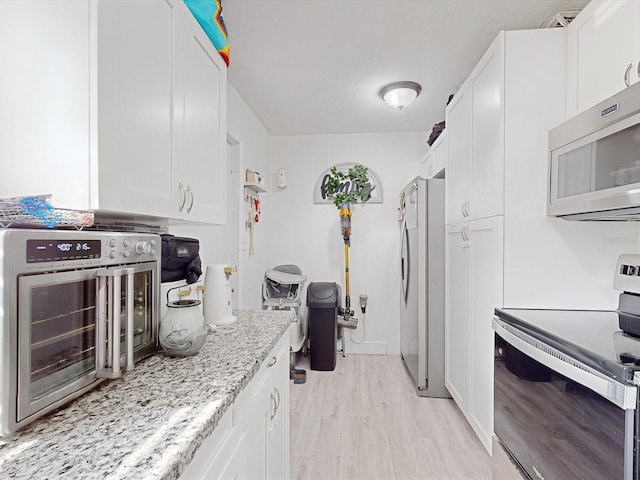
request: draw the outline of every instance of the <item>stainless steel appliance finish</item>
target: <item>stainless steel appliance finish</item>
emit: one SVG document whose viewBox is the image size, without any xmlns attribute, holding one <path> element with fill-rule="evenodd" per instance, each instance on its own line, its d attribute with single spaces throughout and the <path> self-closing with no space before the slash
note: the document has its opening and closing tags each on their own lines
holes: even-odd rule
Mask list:
<svg viewBox="0 0 640 480">
<path fill-rule="evenodd" d="M 547 214 L 551 216 L 560 216 L 569 220 L 640 220 L 640 83 L 636 83 L 621 92 L 549 131 L 549 176 Z"/>
<path fill-rule="evenodd" d="M 115 378 L 134 367 L 134 362 L 148 355 L 156 349 L 159 311 L 160 261 L 160 236 L 152 234 L 9 229 L 0 231 L 0 283 L 3 287 L 0 299 L 0 417 L 2 434 L 10 433 L 85 392 L 106 378 Z"/>
<path fill-rule="evenodd" d="M 451 397 L 444 385 L 444 245 L 445 241 L 444 222 L 444 179 L 426 179 L 416 178 L 403 189 L 400 196 L 401 209 L 404 213 L 401 231 L 401 297 L 400 334 L 402 358 L 416 385 L 418 395 L 433 397 Z"/>
<path fill-rule="evenodd" d="M 637 479 L 638 469 L 636 428 L 638 424 L 637 373 L 640 369 L 633 360 L 640 357 L 640 339 L 628 336 L 619 330 L 617 311 L 579 311 L 496 309 L 493 325 L 495 331 L 494 398 L 494 429 L 498 444 L 508 453 L 518 467 L 530 478 Z M 631 361 L 621 356 L 627 354 Z"/>
</svg>

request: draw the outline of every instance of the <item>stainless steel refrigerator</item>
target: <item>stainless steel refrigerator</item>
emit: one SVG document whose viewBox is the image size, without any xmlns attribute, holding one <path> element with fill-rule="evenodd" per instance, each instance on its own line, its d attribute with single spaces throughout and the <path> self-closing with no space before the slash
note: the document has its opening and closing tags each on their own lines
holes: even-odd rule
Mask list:
<svg viewBox="0 0 640 480">
<path fill-rule="evenodd" d="M 400 194 L 401 230 L 401 251 L 400 338 L 401 354 L 407 369 L 414 381 L 418 395 L 432 397 L 450 397 L 444 383 L 444 288 L 445 238 L 444 215 L 444 179 L 426 179 L 416 178 L 407 185 Z"/>
</svg>

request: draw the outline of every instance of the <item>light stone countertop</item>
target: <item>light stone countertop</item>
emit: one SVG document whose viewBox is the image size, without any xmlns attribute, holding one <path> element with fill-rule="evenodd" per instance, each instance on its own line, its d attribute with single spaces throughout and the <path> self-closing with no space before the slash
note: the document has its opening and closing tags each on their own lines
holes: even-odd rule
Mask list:
<svg viewBox="0 0 640 480">
<path fill-rule="evenodd" d="M 114 479 L 155 479 L 170 480 L 177 479 L 204 440 L 216 427 L 223 414 L 253 377 L 264 360 L 295 318 L 293 311 L 243 311 L 233 312 L 238 318 L 235 333 L 212 333 L 197 356 L 182 358 L 170 358 L 160 351 L 135 365 L 135 369 L 114 380 L 107 380 L 91 391 L 12 435 L 0 438 L 0 479 Z"/>
</svg>

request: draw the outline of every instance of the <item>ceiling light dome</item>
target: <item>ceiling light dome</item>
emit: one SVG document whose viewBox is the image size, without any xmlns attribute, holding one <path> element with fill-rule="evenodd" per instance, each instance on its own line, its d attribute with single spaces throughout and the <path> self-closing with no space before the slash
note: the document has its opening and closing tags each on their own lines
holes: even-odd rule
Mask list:
<svg viewBox="0 0 640 480">
<path fill-rule="evenodd" d="M 415 82 L 407 81 L 402 81 L 398 82 L 395 82 L 385 86 L 381 89 L 380 94 L 381 98 L 390 106 L 395 108 L 402 109 L 414 101 L 421 91 L 421 85 Z"/>
</svg>

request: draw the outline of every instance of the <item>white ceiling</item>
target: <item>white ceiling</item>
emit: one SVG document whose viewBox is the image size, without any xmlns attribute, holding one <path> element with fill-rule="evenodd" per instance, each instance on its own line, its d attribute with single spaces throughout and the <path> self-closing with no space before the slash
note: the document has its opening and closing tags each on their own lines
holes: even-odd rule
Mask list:
<svg viewBox="0 0 640 480">
<path fill-rule="evenodd" d="M 223 13 L 231 45 L 229 81 L 272 135 L 318 134 L 429 131 L 435 123 L 442 121 L 448 95 L 456 91 L 500 30 L 538 28 L 557 12 L 584 8 L 586 0 L 223 0 Z M 423 86 L 422 92 L 415 102 L 401 112 L 387 106 L 377 94 L 385 84 L 401 80 L 415 81 Z"/>
</svg>

